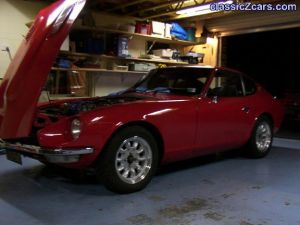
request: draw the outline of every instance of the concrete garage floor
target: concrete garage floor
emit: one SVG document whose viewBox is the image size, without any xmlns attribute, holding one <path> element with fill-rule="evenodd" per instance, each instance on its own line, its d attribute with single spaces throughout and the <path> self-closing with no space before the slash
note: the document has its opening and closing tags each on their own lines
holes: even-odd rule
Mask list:
<svg viewBox="0 0 300 225">
<path fill-rule="evenodd" d="M 88 180 L 83 183 L 75 183 L 51 171 L 40 163 L 25 157 L 23 167 L 6 160 L 4 156 L 0 156 L 0 225 L 110 225 L 148 225 L 152 224 L 159 225 L 171 224 L 176 225 L 291 225 L 300 224 L 300 147 L 299 142 L 294 142 L 287 141 L 283 146 L 290 146 L 294 148 L 273 147 L 269 156 L 263 159 L 255 160 L 226 156 L 218 160 L 206 157 L 181 163 L 174 164 L 164 167 L 147 188 L 141 192 L 128 195 L 117 195 L 108 191 L 101 185 Z M 273 145 L 280 146 L 284 141 L 276 140 Z"/>
</svg>

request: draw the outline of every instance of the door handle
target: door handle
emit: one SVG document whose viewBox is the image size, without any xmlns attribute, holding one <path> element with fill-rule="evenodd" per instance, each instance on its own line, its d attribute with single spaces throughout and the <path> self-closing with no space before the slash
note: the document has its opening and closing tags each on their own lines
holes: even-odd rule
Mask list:
<svg viewBox="0 0 300 225">
<path fill-rule="evenodd" d="M 251 108 L 247 106 L 243 106 L 245 107 L 242 107 L 242 111 L 246 113 L 249 113 L 250 109 Z"/>
</svg>

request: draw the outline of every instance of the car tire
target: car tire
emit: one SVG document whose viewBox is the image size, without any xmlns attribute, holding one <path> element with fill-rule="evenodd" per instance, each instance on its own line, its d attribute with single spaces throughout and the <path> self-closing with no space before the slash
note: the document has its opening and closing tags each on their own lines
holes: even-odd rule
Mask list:
<svg viewBox="0 0 300 225">
<path fill-rule="evenodd" d="M 250 158 L 261 158 L 265 156 L 270 152 L 272 144 L 273 138 L 273 125 L 269 118 L 264 116 L 262 116 L 258 118 L 256 122 L 250 138 L 246 146 L 246 156 Z"/>
<path fill-rule="evenodd" d="M 101 156 L 99 175 L 106 188 L 114 192 L 124 194 L 138 191 L 144 188 L 151 180 L 158 166 L 158 149 L 156 141 L 152 134 L 147 130 L 140 126 L 131 126 L 122 129 L 112 137 Z"/>
</svg>

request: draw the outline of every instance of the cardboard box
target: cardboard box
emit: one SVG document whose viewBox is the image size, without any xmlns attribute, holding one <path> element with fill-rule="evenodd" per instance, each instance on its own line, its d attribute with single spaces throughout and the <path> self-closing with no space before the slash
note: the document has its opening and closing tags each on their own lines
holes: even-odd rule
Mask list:
<svg viewBox="0 0 300 225">
<path fill-rule="evenodd" d="M 172 58 L 174 51 L 175 50 L 169 49 L 160 49 L 156 50 L 153 50 L 153 54 L 157 56 L 159 56 L 163 58 Z"/>
<path fill-rule="evenodd" d="M 165 37 L 167 38 L 171 38 L 171 32 L 172 24 L 170 24 L 166 23 L 165 26 Z"/>
<path fill-rule="evenodd" d="M 152 34 L 153 36 L 164 37 L 165 35 L 165 23 L 160 22 L 156 21 L 152 21 Z"/>
</svg>

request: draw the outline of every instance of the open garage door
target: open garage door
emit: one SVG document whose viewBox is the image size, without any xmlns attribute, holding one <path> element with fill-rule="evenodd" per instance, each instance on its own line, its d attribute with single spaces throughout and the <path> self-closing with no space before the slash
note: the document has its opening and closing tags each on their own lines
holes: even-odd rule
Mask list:
<svg viewBox="0 0 300 225">
<path fill-rule="evenodd" d="M 267 12 L 254 14 L 235 15 L 231 16 L 231 25 L 227 17 L 212 20 L 207 24 L 207 28 L 211 31 L 215 29 L 219 31 L 221 35 L 220 40 L 221 45 L 220 50 L 219 65 L 237 69 L 244 72 L 252 77 L 264 86 L 268 90 L 275 95 L 281 98 L 286 104 L 288 113 L 282 128 L 278 135 L 285 138 L 300 139 L 300 41 L 300 9 L 299 12 L 280 12 L 282 13 Z"/>
<path fill-rule="evenodd" d="M 257 12 L 253 11 L 244 11 L 233 13 L 227 16 L 217 17 L 206 21 L 205 25 L 209 31 L 216 33 L 216 32 L 223 36 L 250 33 L 290 28 L 300 27 L 300 5 L 298 2 L 296 11 L 261 11 Z"/>
</svg>

